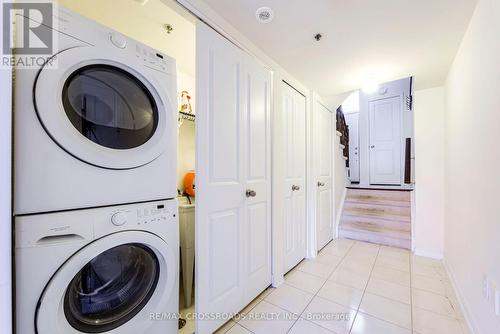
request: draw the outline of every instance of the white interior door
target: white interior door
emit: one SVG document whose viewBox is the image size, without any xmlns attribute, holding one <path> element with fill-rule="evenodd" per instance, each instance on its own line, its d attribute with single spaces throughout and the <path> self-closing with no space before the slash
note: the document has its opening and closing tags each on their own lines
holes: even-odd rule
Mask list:
<svg viewBox="0 0 500 334">
<path fill-rule="evenodd" d="M 350 113 L 345 115 L 346 122 L 349 128 L 349 178 L 351 182 L 360 182 L 360 170 L 359 147 L 359 113 Z"/>
<path fill-rule="evenodd" d="M 287 84 L 283 82 L 283 102 L 285 125 L 285 145 L 286 165 L 284 191 L 285 195 L 284 204 L 284 233 L 285 238 L 284 247 L 284 272 L 287 272 L 300 262 L 306 255 L 306 236 L 307 232 L 306 217 L 306 198 L 305 194 L 306 178 L 306 98 Z"/>
<path fill-rule="evenodd" d="M 397 185 L 401 183 L 401 106 L 401 99 L 399 96 L 380 100 L 369 101 L 370 157 L 370 184 Z"/>
<path fill-rule="evenodd" d="M 333 166 L 332 162 L 333 148 L 333 117 L 331 112 L 317 101 L 316 120 L 316 138 L 315 153 L 317 157 L 317 212 L 316 218 L 317 222 L 317 250 L 322 248 L 333 239 L 333 211 L 332 176 Z"/>
<path fill-rule="evenodd" d="M 196 257 L 196 311 L 200 314 L 237 313 L 271 283 L 270 148 L 270 72 L 259 65 L 242 51 L 203 23 L 197 23 L 197 118 L 196 122 L 197 146 Z M 226 321 L 222 319 L 204 320 L 197 321 L 197 334 L 212 333 Z"/>
</svg>

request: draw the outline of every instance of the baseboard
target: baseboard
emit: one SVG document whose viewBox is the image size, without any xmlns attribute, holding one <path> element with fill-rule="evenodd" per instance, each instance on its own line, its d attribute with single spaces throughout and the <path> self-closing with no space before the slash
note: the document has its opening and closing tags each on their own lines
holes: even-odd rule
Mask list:
<svg viewBox="0 0 500 334">
<path fill-rule="evenodd" d="M 439 260 L 443 260 L 443 254 L 441 253 L 428 251 L 416 249 L 415 248 L 414 253 L 415 255 L 425 257 L 434 259 Z"/>
<path fill-rule="evenodd" d="M 454 274 L 447 262 L 447 261 L 443 259 L 443 264 L 455 292 L 459 303 L 464 315 L 465 321 L 468 327 L 471 334 L 481 334 L 478 329 L 473 319 L 472 315 L 466 302 L 464 295 L 458 285 Z"/>
</svg>

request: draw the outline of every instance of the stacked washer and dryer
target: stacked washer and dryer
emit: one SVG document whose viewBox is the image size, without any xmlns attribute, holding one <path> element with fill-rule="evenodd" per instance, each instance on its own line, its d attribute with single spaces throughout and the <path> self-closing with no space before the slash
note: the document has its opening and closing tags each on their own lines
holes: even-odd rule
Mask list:
<svg viewBox="0 0 500 334">
<path fill-rule="evenodd" d="M 14 205 L 16 300 L 16 331 L 21 334 L 65 334 L 76 333 L 165 334 L 177 332 L 179 257 L 179 239 L 176 194 L 176 69 L 175 60 L 157 51 L 76 14 L 60 8 L 54 18 L 57 26 L 42 26 L 57 39 L 57 47 L 50 62 L 39 68 L 17 70 L 15 74 Z"/>
</svg>

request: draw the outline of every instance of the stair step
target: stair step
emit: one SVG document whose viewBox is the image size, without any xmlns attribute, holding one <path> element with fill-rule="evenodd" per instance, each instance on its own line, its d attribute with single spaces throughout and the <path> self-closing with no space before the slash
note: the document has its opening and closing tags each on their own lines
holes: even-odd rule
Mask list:
<svg viewBox="0 0 500 334">
<path fill-rule="evenodd" d="M 403 238 L 396 238 L 388 236 L 384 233 L 379 233 L 367 231 L 353 230 L 341 228 L 340 227 L 339 234 L 340 238 L 345 238 L 363 241 L 394 247 L 409 249 L 411 248 L 411 235 L 409 234 Z"/>
<path fill-rule="evenodd" d="M 340 221 L 341 226 L 345 224 L 351 225 L 356 224 L 360 226 L 375 227 L 375 226 L 380 229 L 397 230 L 411 232 L 411 226 L 410 222 L 406 221 L 389 220 L 381 218 L 371 217 L 352 216 L 343 214 Z"/>
</svg>

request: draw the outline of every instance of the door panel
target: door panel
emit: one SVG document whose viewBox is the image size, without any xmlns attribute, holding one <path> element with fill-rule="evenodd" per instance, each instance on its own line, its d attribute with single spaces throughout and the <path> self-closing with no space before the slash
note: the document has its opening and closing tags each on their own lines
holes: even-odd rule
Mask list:
<svg viewBox="0 0 500 334">
<path fill-rule="evenodd" d="M 306 167 L 306 102 L 305 97 L 283 82 L 283 99 L 284 117 L 286 126 L 285 130 L 286 160 L 285 182 L 284 231 L 285 236 L 284 255 L 284 271 L 287 272 L 300 262 L 306 255 L 306 205 L 305 188 L 306 184 L 305 179 Z"/>
<path fill-rule="evenodd" d="M 271 156 L 270 97 L 271 77 L 270 72 L 247 55 L 245 59 L 244 94 L 244 109 L 246 129 L 246 148 L 244 158 L 246 162 L 246 189 L 255 191 L 255 197 L 247 197 L 243 208 L 246 212 L 246 228 L 247 232 L 246 245 L 246 270 L 244 274 L 246 279 L 245 292 L 245 303 L 249 303 L 253 299 L 271 284 Z"/>
<path fill-rule="evenodd" d="M 370 141 L 370 184 L 376 184 L 400 185 L 401 181 L 401 100 L 399 96 L 381 100 L 371 101 L 369 103 Z"/>
<path fill-rule="evenodd" d="M 244 261 L 244 247 L 241 241 L 244 237 L 244 221 L 243 206 L 245 199 L 245 190 L 242 135 L 244 130 L 242 122 L 243 109 L 241 103 L 242 86 L 241 81 L 241 69 L 243 65 L 240 52 L 229 42 L 219 36 L 204 24 L 197 24 L 197 113 L 196 127 L 197 145 L 196 170 L 197 175 L 196 230 L 196 279 L 196 312 L 232 312 L 240 309 L 244 301 Z M 221 325 L 216 321 L 197 321 L 197 333 L 211 333 Z"/>
<path fill-rule="evenodd" d="M 196 255 L 196 311 L 200 314 L 237 313 L 271 283 L 271 249 L 270 126 L 270 71 L 262 67 L 246 54 L 203 23 L 197 23 L 197 118 L 196 122 L 197 148 Z M 221 319 L 205 320 L 197 322 L 196 332 L 202 334 L 213 332 L 225 322 Z M 252 196 L 247 197 L 247 190 L 252 190 Z"/>
<path fill-rule="evenodd" d="M 333 146 L 333 117 L 331 112 L 319 103 L 316 103 L 316 127 L 315 147 L 318 153 L 317 157 L 318 165 L 316 186 L 318 190 L 317 195 L 317 248 L 320 249 L 333 239 L 333 221 L 332 217 L 333 205 L 332 182 L 333 164 L 332 166 Z"/>
</svg>

